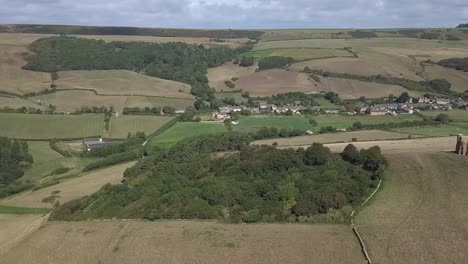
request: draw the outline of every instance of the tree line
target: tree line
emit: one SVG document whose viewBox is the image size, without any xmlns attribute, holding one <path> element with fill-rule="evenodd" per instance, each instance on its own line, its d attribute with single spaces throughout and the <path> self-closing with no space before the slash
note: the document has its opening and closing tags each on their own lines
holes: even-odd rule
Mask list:
<svg viewBox="0 0 468 264">
<path fill-rule="evenodd" d="M 25 141 L 16 140 L 5 137 L 0 137 L 0 197 L 4 197 L 21 191 L 28 187 L 28 186 L 22 183 L 16 181 L 21 178 L 24 174 L 23 168 L 25 165 L 33 163 L 33 156 L 27 151 L 29 150 L 27 142 Z"/>
<path fill-rule="evenodd" d="M 50 220 L 83 220 L 91 218 L 140 218 L 152 220 L 161 219 L 216 219 L 230 223 L 275 222 L 314 222 L 319 217 L 330 215 L 338 211 L 350 212 L 351 206 L 359 204 L 377 183 L 387 163 L 377 146 L 357 152 L 348 149 L 344 154 L 335 154 L 321 144 L 316 143 L 306 149 L 280 149 L 270 146 L 249 146 L 251 139 L 247 134 L 231 133 L 203 136 L 189 139 L 179 143 L 168 150 L 153 149 L 150 155 L 125 172 L 125 183 L 116 185 L 106 185 L 97 193 L 62 205 L 53 211 Z M 222 151 L 232 151 L 228 154 L 221 156 L 212 154 Z"/>
</svg>

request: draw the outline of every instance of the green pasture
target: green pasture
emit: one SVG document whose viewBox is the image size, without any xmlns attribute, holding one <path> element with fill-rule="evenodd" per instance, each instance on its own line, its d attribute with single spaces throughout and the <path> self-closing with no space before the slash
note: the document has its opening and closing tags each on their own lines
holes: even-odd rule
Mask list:
<svg viewBox="0 0 468 264">
<path fill-rule="evenodd" d="M 227 130 L 226 126 L 222 123 L 188 122 L 183 123 L 179 122 L 173 126 L 165 131 L 161 134 L 153 138 L 151 142 L 152 145 L 162 147 L 169 147 L 182 140 L 191 137 L 200 135 L 211 134 L 226 132 Z"/>
<path fill-rule="evenodd" d="M 113 138 L 126 138 L 129 133 L 144 132 L 148 135 L 154 132 L 174 118 L 175 117 L 165 116 L 138 115 L 126 115 L 124 116 L 112 117 L 111 119 L 109 132 L 108 137 Z"/>
<path fill-rule="evenodd" d="M 435 117 L 440 114 L 447 114 L 452 121 L 457 122 L 461 122 L 468 121 L 468 110 L 454 109 L 447 111 L 422 111 L 421 114 L 431 117 Z"/>
</svg>

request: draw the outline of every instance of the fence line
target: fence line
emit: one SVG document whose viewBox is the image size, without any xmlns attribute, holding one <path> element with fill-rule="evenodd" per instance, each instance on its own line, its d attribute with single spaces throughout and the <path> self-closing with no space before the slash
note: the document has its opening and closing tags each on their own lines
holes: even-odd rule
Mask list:
<svg viewBox="0 0 468 264">
<path fill-rule="evenodd" d="M 372 264 L 372 262 L 370 257 L 367 251 L 364 241 L 359 233 L 357 228 L 354 224 L 354 217 L 356 210 L 353 210 L 351 214 L 351 224 L 353 232 L 357 238 L 360 245 L 362 251 L 368 263 L 368 264 Z M 358 208 L 363 207 L 377 192 L 380 188 L 382 180 L 380 178 L 378 185 L 374 191 L 371 194 Z"/>
</svg>

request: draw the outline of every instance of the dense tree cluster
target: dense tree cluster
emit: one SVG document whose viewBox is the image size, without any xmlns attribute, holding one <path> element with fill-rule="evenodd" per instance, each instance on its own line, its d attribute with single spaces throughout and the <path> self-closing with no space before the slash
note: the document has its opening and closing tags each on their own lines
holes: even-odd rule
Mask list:
<svg viewBox="0 0 468 264">
<path fill-rule="evenodd" d="M 285 93 L 274 95 L 268 99 L 267 97 L 267 102 L 273 104 L 280 106 L 288 105 L 292 105 L 298 103 L 299 105 L 306 106 L 317 106 L 321 105 L 315 100 L 320 97 L 321 97 L 321 95 L 315 94 L 307 94 L 300 92 L 287 92 L 289 93 Z"/>
<path fill-rule="evenodd" d="M 213 91 L 208 85 L 206 74 L 209 67 L 215 67 L 233 59 L 237 54 L 235 50 L 224 47 L 219 47 L 207 49 L 202 45 L 192 45 L 179 42 L 169 43 L 121 42 L 113 42 L 107 43 L 101 40 L 97 40 L 68 37 L 52 37 L 37 40 L 31 44 L 30 48 L 35 54 L 28 58 L 28 64 L 23 68 L 37 71 L 52 72 L 70 70 L 100 70 L 121 69 L 141 72 L 151 76 L 183 82 L 191 85 L 193 94 L 206 100 L 214 98 Z"/>
<path fill-rule="evenodd" d="M 3 113 L 16 113 L 33 114 L 42 114 L 43 112 L 43 110 L 31 107 L 25 107 L 13 108 L 5 106 L 5 107 L 0 108 L 0 112 Z"/>
<path fill-rule="evenodd" d="M 271 57 L 267 57 L 259 59 L 259 69 L 262 70 L 269 69 L 282 68 L 292 63 L 294 58 L 290 57 L 272 56 Z"/>
<path fill-rule="evenodd" d="M 101 107 L 95 106 L 90 107 L 88 106 L 83 106 L 78 109 L 75 110 L 74 114 L 91 113 L 112 113 L 115 111 L 113 106 L 105 107 L 107 106 L 99 106 Z"/>
<path fill-rule="evenodd" d="M 253 65 L 254 63 L 254 59 L 255 58 L 251 57 L 242 56 L 239 61 L 239 66 L 244 67 L 248 67 Z"/>
<path fill-rule="evenodd" d="M 450 68 L 463 71 L 468 72 L 468 57 L 464 58 L 455 58 L 440 60 L 438 63 L 439 65 Z"/>
<path fill-rule="evenodd" d="M 22 166 L 33 162 L 33 157 L 28 152 L 28 146 L 27 142 L 23 141 L 16 140 L 10 139 L 6 137 L 0 137 L 0 197 L 16 192 L 16 187 L 14 183 L 17 179 L 21 178 L 24 174 Z"/>
<path fill-rule="evenodd" d="M 349 34 L 354 38 L 375 38 L 379 36 L 375 33 L 370 31 L 354 30 L 356 31 L 350 31 Z"/>
<path fill-rule="evenodd" d="M 269 146 L 248 146 L 249 138 L 241 134 L 222 134 L 218 136 L 203 136 L 180 143 L 168 150 L 160 150 L 147 157 L 125 172 L 126 183 L 117 185 L 106 185 L 98 192 L 90 196 L 61 205 L 51 215 L 51 220 L 82 220 L 92 218 L 144 218 L 152 220 L 159 219 L 217 219 L 228 222 L 300 222 L 314 221 L 315 217 L 354 205 L 359 204 L 376 184 L 386 162 L 378 146 L 358 152 L 359 159 L 352 154 L 334 154 L 327 148 L 317 143 L 307 149 L 279 149 Z M 238 150 L 227 155 L 212 155 L 215 151 Z"/>
<path fill-rule="evenodd" d="M 171 37 L 200 37 L 216 39 L 223 38 L 243 38 L 258 39 L 265 33 L 263 31 L 249 30 L 234 30 L 230 29 L 222 30 L 209 30 L 187 29 L 161 28 L 147 28 L 106 26 L 108 27 L 92 26 L 82 26 L 60 25 L 42 25 L 25 24 L 21 25 L 0 25 L 0 32 L 5 33 L 22 33 L 45 34 L 64 35 L 62 34 L 73 35 L 125 35 L 148 36 Z"/>
<path fill-rule="evenodd" d="M 299 129 L 288 129 L 282 128 L 284 129 L 279 129 L 275 127 L 263 127 L 258 130 L 258 131 L 251 134 L 253 138 L 257 140 L 270 138 L 274 138 L 283 137 L 281 138 L 288 137 L 293 137 L 303 135 L 307 132 L 306 131 Z"/>
</svg>

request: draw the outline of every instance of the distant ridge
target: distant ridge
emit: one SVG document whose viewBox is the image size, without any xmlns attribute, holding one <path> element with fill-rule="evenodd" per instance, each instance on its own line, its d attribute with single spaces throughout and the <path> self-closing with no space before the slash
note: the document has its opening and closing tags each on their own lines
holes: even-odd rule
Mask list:
<svg viewBox="0 0 468 264">
<path fill-rule="evenodd" d="M 246 30 L 234 30 L 230 29 L 222 30 L 183 29 L 155 28 L 124 27 L 104 26 L 83 26 L 61 25 L 16 24 L 12 24 L 8 25 L 0 25 L 0 33 L 19 33 L 42 34 L 55 34 L 78 35 L 125 35 L 146 36 L 169 37 L 196 37 L 219 38 L 249 38 L 254 39 L 259 38 L 263 35 L 264 31 Z"/>
<path fill-rule="evenodd" d="M 468 23 L 464 24 L 461 24 L 456 27 L 457 28 L 468 28 Z"/>
</svg>

